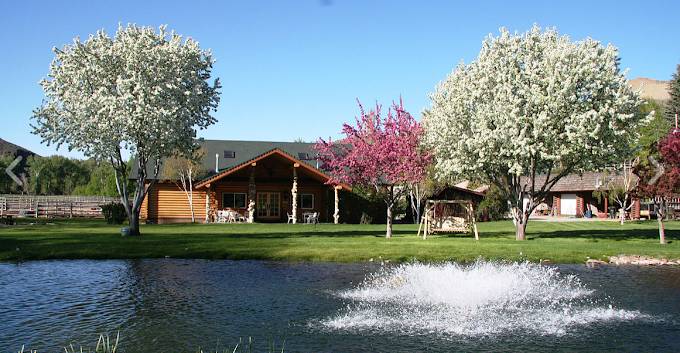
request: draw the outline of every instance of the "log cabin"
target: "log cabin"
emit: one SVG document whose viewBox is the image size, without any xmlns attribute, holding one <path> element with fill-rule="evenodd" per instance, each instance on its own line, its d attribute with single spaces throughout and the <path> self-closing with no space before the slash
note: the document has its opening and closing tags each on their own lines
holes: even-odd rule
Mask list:
<svg viewBox="0 0 680 353">
<path fill-rule="evenodd" d="M 249 141 L 211 140 L 200 140 L 199 144 L 205 153 L 201 161 L 202 168 L 208 175 L 194 182 L 193 205 L 196 220 L 208 223 L 217 221 L 218 211 L 229 209 L 247 217 L 249 204 L 254 201 L 253 216 L 255 222 L 287 222 L 291 216 L 297 222 L 303 221 L 306 214 L 316 214 L 321 222 L 339 222 L 339 197 L 342 192 L 352 191 L 350 187 L 343 184 L 329 185 L 330 176 L 320 169 L 312 143 Z M 148 223 L 170 223 L 187 222 L 192 220 L 187 196 L 175 180 L 159 180 L 152 184 L 142 205 L 140 217 Z"/>
</svg>

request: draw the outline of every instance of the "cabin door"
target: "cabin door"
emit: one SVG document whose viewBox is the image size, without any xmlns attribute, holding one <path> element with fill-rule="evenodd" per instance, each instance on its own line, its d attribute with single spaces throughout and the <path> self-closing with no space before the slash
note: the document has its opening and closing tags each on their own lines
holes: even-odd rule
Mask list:
<svg viewBox="0 0 680 353">
<path fill-rule="evenodd" d="M 257 194 L 257 217 L 261 219 L 280 219 L 280 193 L 272 192 L 262 192 Z"/>
</svg>

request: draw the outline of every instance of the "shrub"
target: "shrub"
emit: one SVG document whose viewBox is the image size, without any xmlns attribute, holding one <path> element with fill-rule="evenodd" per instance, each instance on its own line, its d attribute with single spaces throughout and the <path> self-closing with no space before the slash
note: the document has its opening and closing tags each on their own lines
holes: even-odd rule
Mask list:
<svg viewBox="0 0 680 353">
<path fill-rule="evenodd" d="M 102 207 L 102 213 L 108 224 L 122 224 L 127 217 L 124 206 L 120 203 L 111 203 L 100 206 Z"/>
<path fill-rule="evenodd" d="M 508 204 L 508 200 L 503 197 L 498 189 L 495 185 L 492 185 L 487 192 L 483 200 L 479 204 L 476 211 L 476 217 L 479 219 L 499 220 L 507 218 L 509 210 Z"/>
</svg>

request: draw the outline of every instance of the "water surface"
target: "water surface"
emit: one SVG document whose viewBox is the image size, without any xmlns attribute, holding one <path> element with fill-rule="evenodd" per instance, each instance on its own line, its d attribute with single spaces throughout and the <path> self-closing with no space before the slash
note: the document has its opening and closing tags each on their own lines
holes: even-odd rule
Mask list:
<svg viewBox="0 0 680 353">
<path fill-rule="evenodd" d="M 152 351 L 173 352 L 195 352 L 198 347 L 213 348 L 233 345 L 242 337 L 253 337 L 258 351 L 263 351 L 273 339 L 280 345 L 285 338 L 286 352 L 411 351 L 509 351 L 526 352 L 551 351 L 680 351 L 680 268 L 603 267 L 592 269 L 579 265 L 544 266 L 523 264 L 423 265 L 382 266 L 378 264 L 295 263 L 250 261 L 156 259 L 150 260 L 91 261 L 87 260 L 26 262 L 18 264 L 0 263 L 0 352 L 16 352 L 22 344 L 42 352 L 56 352 L 69 343 L 93 346 L 99 333 L 121 333 L 121 348 L 126 352 Z"/>
</svg>

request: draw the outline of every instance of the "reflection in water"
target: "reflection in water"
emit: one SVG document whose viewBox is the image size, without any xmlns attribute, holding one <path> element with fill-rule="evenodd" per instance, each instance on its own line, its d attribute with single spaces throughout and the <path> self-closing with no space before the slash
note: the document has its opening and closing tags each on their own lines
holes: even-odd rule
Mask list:
<svg viewBox="0 0 680 353">
<path fill-rule="evenodd" d="M 156 259 L 124 261 L 41 261 L 16 264 L 0 263 L 0 352 L 17 351 L 23 343 L 42 352 L 54 351 L 71 342 L 92 346 L 100 333 L 121 333 L 121 346 L 125 352 L 136 352 L 142 347 L 168 352 L 196 351 L 197 347 L 225 347 L 238 342 L 238 338 L 253 336 L 257 351 L 264 350 L 272 338 L 279 342 L 286 339 L 286 351 L 479 351 L 574 350 L 679 351 L 680 304 L 677 300 L 680 269 L 608 267 L 589 269 L 583 266 L 560 266 L 552 268 L 524 264 L 499 266 L 480 263 L 470 267 L 411 265 L 382 268 L 374 264 L 284 263 L 277 262 Z"/>
</svg>

